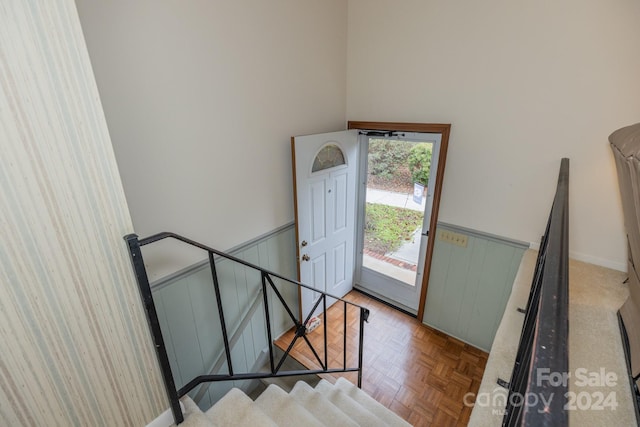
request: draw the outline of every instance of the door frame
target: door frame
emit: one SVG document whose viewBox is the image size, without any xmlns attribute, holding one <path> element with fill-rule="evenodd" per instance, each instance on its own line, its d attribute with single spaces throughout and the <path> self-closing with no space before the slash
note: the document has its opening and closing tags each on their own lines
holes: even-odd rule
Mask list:
<svg viewBox="0 0 640 427">
<path fill-rule="evenodd" d="M 296 171 L 295 135 L 290 138 L 290 140 L 292 167 L 291 166 L 292 173 L 294 216 L 294 222 L 297 222 L 298 218 L 297 184 Z M 299 281 L 301 276 L 300 261 L 300 250 L 299 227 L 294 223 L 295 240 L 296 250 L 296 268 L 297 280 Z M 302 316 L 303 312 L 302 301 L 302 290 L 298 289 L 298 316 L 301 322 L 304 320 Z"/>
<path fill-rule="evenodd" d="M 429 133 L 437 133 L 441 135 L 441 139 L 440 152 L 438 158 L 438 165 L 436 173 L 436 183 L 433 198 L 433 205 L 429 228 L 431 234 L 428 239 L 426 251 L 420 298 L 416 317 L 421 321 L 424 316 L 425 305 L 435 241 L 437 223 L 446 161 L 451 124 L 408 123 L 392 122 L 352 121 L 348 121 L 347 129 L 390 131 Z"/>
<path fill-rule="evenodd" d="M 360 131 L 359 139 L 360 159 L 359 182 L 360 188 L 358 204 L 358 223 L 356 241 L 356 277 L 355 288 L 378 298 L 415 317 L 418 311 L 423 280 L 424 264 L 426 260 L 426 250 L 429 238 L 429 229 L 436 183 L 436 179 L 442 135 L 438 133 L 375 131 Z M 395 141 L 403 141 L 410 144 L 429 142 L 433 144 L 431 164 L 432 176 L 428 183 L 425 200 L 425 206 L 420 212 L 423 216 L 420 222 L 420 234 L 415 235 L 414 239 L 418 244 L 418 251 L 416 261 L 418 270 L 413 272 L 412 283 L 395 277 L 391 272 L 381 271 L 371 266 L 365 266 L 363 249 L 368 245 L 364 243 L 367 206 L 367 178 L 369 169 L 369 150 L 371 139 L 386 138 L 385 133 Z"/>
</svg>

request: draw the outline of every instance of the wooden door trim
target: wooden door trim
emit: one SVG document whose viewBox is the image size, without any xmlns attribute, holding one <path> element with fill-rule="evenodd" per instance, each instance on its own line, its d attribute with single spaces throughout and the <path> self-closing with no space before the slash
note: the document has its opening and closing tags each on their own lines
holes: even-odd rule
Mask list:
<svg viewBox="0 0 640 427">
<path fill-rule="evenodd" d="M 298 212 L 297 187 L 296 170 L 295 147 L 295 137 L 291 136 L 292 171 L 293 177 L 293 192 L 294 214 L 294 225 L 296 248 L 296 266 L 297 280 L 301 281 L 300 260 L 300 250 Z M 302 288 L 298 288 L 298 315 L 301 320 L 302 318 Z"/>
<path fill-rule="evenodd" d="M 439 156 L 438 161 L 438 168 L 436 172 L 436 182 L 434 193 L 432 212 L 429 228 L 430 234 L 427 245 L 421 290 L 417 315 L 419 322 L 423 321 L 428 286 L 436 235 L 436 230 L 446 161 L 451 124 L 408 123 L 392 122 L 348 121 L 348 129 L 395 131 L 430 133 L 437 133 L 441 134 L 441 139 Z"/>
</svg>

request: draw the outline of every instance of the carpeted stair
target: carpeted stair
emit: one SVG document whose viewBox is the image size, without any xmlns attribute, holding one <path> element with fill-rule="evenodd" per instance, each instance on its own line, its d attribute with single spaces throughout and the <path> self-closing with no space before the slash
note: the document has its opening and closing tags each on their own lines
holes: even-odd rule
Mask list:
<svg viewBox="0 0 640 427">
<path fill-rule="evenodd" d="M 275 384 L 269 385 L 263 393 L 254 401 L 236 387 L 230 391 L 204 414 L 193 401 L 187 397 L 182 400 L 185 407 L 185 420 L 180 427 L 235 427 L 246 426 L 307 427 L 340 426 L 351 427 L 360 426 L 373 427 L 392 426 L 405 427 L 410 425 L 397 415 L 382 405 L 344 378 L 340 378 L 335 385 L 323 379 L 313 388 L 300 380 L 288 394 Z"/>
</svg>

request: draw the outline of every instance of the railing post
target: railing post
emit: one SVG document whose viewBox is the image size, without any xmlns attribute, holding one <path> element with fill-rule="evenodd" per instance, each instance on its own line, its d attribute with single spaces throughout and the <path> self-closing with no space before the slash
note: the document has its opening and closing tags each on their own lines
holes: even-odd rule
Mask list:
<svg viewBox="0 0 640 427">
<path fill-rule="evenodd" d="M 324 323 L 323 327 L 324 349 L 324 363 L 325 369 L 328 369 L 328 358 L 327 333 L 328 320 L 327 315 L 327 307 L 326 298 L 327 298 L 326 294 L 323 294 L 323 303 Z"/>
<path fill-rule="evenodd" d="M 176 424 L 182 423 L 184 419 L 180 405 L 179 399 L 172 373 L 160 325 L 143 259 L 138 238 L 136 234 L 130 234 L 124 237 L 128 245 L 131 259 L 143 303 L 147 316 L 148 323 L 151 330 L 154 345 L 161 370 L 164 384 L 169 400 L 174 419 Z"/>
<path fill-rule="evenodd" d="M 233 375 L 233 370 L 230 349 L 226 325 L 221 297 L 219 282 L 216 269 L 214 255 L 213 253 L 209 251 L 209 262 L 212 274 L 213 281 L 215 294 L 221 326 L 225 350 L 225 354 L 227 359 L 227 363 L 229 375 Z"/>
<path fill-rule="evenodd" d="M 360 317 L 359 322 L 360 326 L 359 337 L 359 343 L 358 366 L 358 374 L 357 385 L 360 389 L 362 386 L 362 377 L 363 361 L 364 329 L 364 324 L 367 320 L 369 315 L 369 311 L 365 308 L 361 307 L 360 312 Z"/>
<path fill-rule="evenodd" d="M 347 304 L 346 300 L 344 301 L 343 302 L 344 311 L 343 336 L 343 368 L 346 369 L 347 363 L 347 315 L 348 313 L 347 308 Z"/>
<path fill-rule="evenodd" d="M 271 373 L 274 374 L 276 373 L 274 362 L 273 346 L 271 328 L 268 301 L 266 282 L 266 273 L 262 272 L 261 274 L 264 304 L 267 330 L 268 344 L 270 361 L 270 365 Z"/>
</svg>

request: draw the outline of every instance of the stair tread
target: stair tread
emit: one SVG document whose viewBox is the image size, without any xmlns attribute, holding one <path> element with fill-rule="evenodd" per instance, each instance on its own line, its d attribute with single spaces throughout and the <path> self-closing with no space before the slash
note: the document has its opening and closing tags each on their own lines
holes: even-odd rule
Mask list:
<svg viewBox="0 0 640 427">
<path fill-rule="evenodd" d="M 298 382 L 288 394 L 276 385 L 270 385 L 254 402 L 241 390 L 233 388 L 204 414 L 188 396 L 182 399 L 185 411 L 184 427 L 229 427 L 252 426 L 279 427 L 297 427 L 303 425 L 307 427 L 339 426 L 344 427 L 376 427 L 381 426 L 406 427 L 411 425 L 344 378 L 340 378 L 335 385 L 323 379 L 314 388 L 302 381 Z"/>
<path fill-rule="evenodd" d="M 337 407 L 350 416 L 352 420 L 362 427 L 381 427 L 386 426 L 386 423 L 380 420 L 377 416 L 370 412 L 344 392 L 327 381 L 322 379 L 314 389 L 323 395 L 332 403 Z"/>
<path fill-rule="evenodd" d="M 297 383 L 289 394 L 303 406 L 312 414 L 324 425 L 330 427 L 336 426 L 347 427 L 356 427 L 359 425 L 340 409 L 328 400 L 323 395 L 316 391 L 307 383 L 301 381 Z"/>
<path fill-rule="evenodd" d="M 323 427 L 323 425 L 318 419 L 284 391 L 276 385 L 272 384 L 256 399 L 255 404 L 261 408 L 279 427 L 297 427 L 303 425 L 306 427 Z"/>
<path fill-rule="evenodd" d="M 279 426 L 270 417 L 243 392 L 237 388 L 233 388 L 228 393 L 206 412 L 206 416 L 217 425 L 227 427 L 256 426 L 273 427 Z"/>
<path fill-rule="evenodd" d="M 388 408 L 380 403 L 346 379 L 341 377 L 338 380 L 334 386 L 342 391 L 355 401 L 375 415 L 389 426 L 406 427 L 411 425 Z"/>
<path fill-rule="evenodd" d="M 180 427 L 217 427 L 217 425 L 204 414 L 193 400 L 188 396 L 186 396 L 181 399 L 181 401 L 184 406 L 184 422 L 180 424 Z"/>
</svg>

